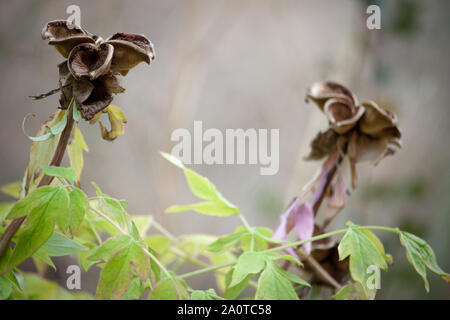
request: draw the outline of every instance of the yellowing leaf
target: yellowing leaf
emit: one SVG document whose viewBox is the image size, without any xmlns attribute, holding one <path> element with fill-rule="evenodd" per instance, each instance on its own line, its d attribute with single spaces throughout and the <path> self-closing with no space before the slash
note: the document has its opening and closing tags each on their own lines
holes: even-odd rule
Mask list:
<svg viewBox="0 0 450 320">
<path fill-rule="evenodd" d="M 18 181 L 18 182 L 9 183 L 9 184 L 1 186 L 0 189 L 1 192 L 12 197 L 19 200 L 20 196 L 22 182 Z"/>
<path fill-rule="evenodd" d="M 76 182 L 79 186 L 82 171 L 84 164 L 83 151 L 89 152 L 89 149 L 80 130 L 75 126 L 72 135 L 72 141 L 69 143 L 67 148 L 70 161 L 70 165 L 76 170 Z"/>
<path fill-rule="evenodd" d="M 127 122 L 127 119 L 124 113 L 117 106 L 113 105 L 109 105 L 103 112 L 108 114 L 109 119 L 111 127 L 109 131 L 103 125 L 101 122 L 99 122 L 103 139 L 110 141 L 114 140 L 120 135 L 124 134 L 124 126 Z"/>
</svg>

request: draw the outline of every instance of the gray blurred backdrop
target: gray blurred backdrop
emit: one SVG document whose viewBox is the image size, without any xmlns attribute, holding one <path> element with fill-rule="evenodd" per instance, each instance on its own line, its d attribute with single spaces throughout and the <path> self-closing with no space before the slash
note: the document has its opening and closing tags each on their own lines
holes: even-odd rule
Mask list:
<svg viewBox="0 0 450 320">
<path fill-rule="evenodd" d="M 333 223 L 334 228 L 342 227 L 348 219 L 356 223 L 398 226 L 416 233 L 427 240 L 435 250 L 441 267 L 449 271 L 450 182 L 448 140 L 450 133 L 449 118 L 449 59 L 450 1 L 331 1 L 195 0 L 173 1 L 3 1 L 0 5 L 0 131 L 0 185 L 20 180 L 27 165 L 30 143 L 21 133 L 21 121 L 28 112 L 37 115 L 26 123 L 28 132 L 33 133 L 58 106 L 57 95 L 36 102 L 27 97 L 54 89 L 57 83 L 57 64 L 64 59 L 41 39 L 40 32 L 47 21 L 67 17 L 66 9 L 71 3 L 81 6 L 81 25 L 104 38 L 118 31 L 143 33 L 151 39 L 156 49 L 156 60 L 151 66 L 139 65 L 121 82 L 127 91 L 113 100 L 129 117 L 125 135 L 110 143 L 101 139 L 99 125 L 80 124 L 91 151 L 86 154 L 82 186 L 92 193 L 91 181 L 97 182 L 106 193 L 127 200 L 131 214 L 152 215 L 174 234 L 197 233 L 223 234 L 232 231 L 239 222 L 237 218 L 220 219 L 189 213 L 166 215 L 164 209 L 173 204 L 190 203 L 193 199 L 179 170 L 160 157 L 159 151 L 169 152 L 174 144 L 169 137 L 175 128 L 192 129 L 194 120 L 202 120 L 204 128 L 280 128 L 280 171 L 274 176 L 261 176 L 256 165 L 197 165 L 191 167 L 211 179 L 228 199 L 241 208 L 251 224 L 275 228 L 286 204 L 313 175 L 320 164 L 302 160 L 314 134 L 326 125 L 324 118 L 315 106 L 303 102 L 306 89 L 313 81 L 329 79 L 345 83 L 361 98 L 373 99 L 398 114 L 403 135 L 403 147 L 397 155 L 384 159 L 377 168 L 367 165 L 359 165 L 359 187 L 348 200 L 348 206 Z M 379 298 L 450 298 L 449 286 L 431 274 L 431 294 L 426 294 L 421 279 L 406 262 L 405 254 L 395 236 L 381 233 L 380 237 L 396 261 L 387 274 L 382 274 L 382 289 Z M 381 6 L 382 29 L 371 31 L 366 28 L 366 8 L 371 2 Z M 192 279 L 193 285 L 206 288 L 211 279 L 207 276 Z M 91 281 L 83 280 L 89 290 L 96 286 Z M 64 281 L 64 270 L 59 277 Z"/>
</svg>

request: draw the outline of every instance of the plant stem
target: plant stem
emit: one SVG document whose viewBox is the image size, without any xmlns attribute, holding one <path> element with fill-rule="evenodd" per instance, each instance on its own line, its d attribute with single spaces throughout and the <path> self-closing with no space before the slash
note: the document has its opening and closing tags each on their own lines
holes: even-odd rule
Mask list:
<svg viewBox="0 0 450 320">
<path fill-rule="evenodd" d="M 313 242 L 319 240 L 337 235 L 346 233 L 349 228 L 344 228 L 346 229 L 342 229 L 322 234 L 303 240 L 289 243 L 285 245 L 271 248 L 266 250 L 259 251 L 260 254 L 264 254 L 274 252 L 291 248 L 297 247 L 309 242 Z M 188 278 L 206 273 L 234 265 L 236 261 L 226 263 L 210 267 L 179 275 L 176 277 L 183 279 Z M 401 232 L 398 229 L 394 228 L 378 226 L 358 226 L 358 228 L 363 229 L 379 230 L 397 233 Z"/>
<path fill-rule="evenodd" d="M 230 262 L 218 265 L 212 266 L 194 271 L 177 276 L 178 278 L 183 279 L 189 278 L 192 277 L 220 269 L 230 266 L 234 265 L 237 262 L 233 261 L 231 262 Z"/>
<path fill-rule="evenodd" d="M 69 141 L 74 124 L 73 113 L 72 109 L 74 104 L 69 104 L 71 105 L 67 110 L 68 113 L 66 126 L 62 132 L 59 141 L 52 159 L 49 165 L 52 166 L 60 166 L 67 146 Z M 0 258 L 2 257 L 9 245 L 14 235 L 20 227 L 26 218 L 26 216 L 20 218 L 14 219 L 9 225 L 0 238 Z M 37 187 L 48 185 L 51 183 L 54 177 L 44 175 L 41 180 Z"/>
<path fill-rule="evenodd" d="M 330 275 L 320 264 L 320 263 L 315 260 L 313 256 L 307 254 L 302 250 L 301 249 L 297 251 L 297 252 L 304 261 L 308 263 L 308 264 L 322 280 L 326 281 L 338 291 L 342 288 L 341 284 Z"/>
</svg>

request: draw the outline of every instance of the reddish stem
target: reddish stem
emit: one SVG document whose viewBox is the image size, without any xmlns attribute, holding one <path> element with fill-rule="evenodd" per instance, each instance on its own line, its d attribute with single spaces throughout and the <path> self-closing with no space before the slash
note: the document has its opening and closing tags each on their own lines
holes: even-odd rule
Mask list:
<svg viewBox="0 0 450 320">
<path fill-rule="evenodd" d="M 74 123 L 72 108 L 71 107 L 65 112 L 68 112 L 66 126 L 61 135 L 56 149 L 52 159 L 49 165 L 52 166 L 60 166 L 67 146 L 70 138 Z M 14 219 L 0 237 L 0 260 L 8 247 L 10 243 L 12 238 L 17 231 L 20 227 L 26 218 L 26 216 Z M 38 188 L 47 185 L 51 183 L 54 177 L 44 175 L 38 185 Z"/>
</svg>

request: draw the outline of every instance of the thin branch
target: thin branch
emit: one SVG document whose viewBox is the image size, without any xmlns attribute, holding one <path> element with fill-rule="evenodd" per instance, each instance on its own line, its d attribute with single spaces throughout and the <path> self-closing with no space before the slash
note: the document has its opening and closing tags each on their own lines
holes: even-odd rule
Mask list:
<svg viewBox="0 0 450 320">
<path fill-rule="evenodd" d="M 72 85 L 73 84 L 67 84 L 63 86 L 61 86 L 58 88 L 51 90 L 48 92 L 42 94 L 36 95 L 30 95 L 29 97 L 35 100 L 38 100 L 43 99 L 47 97 L 57 93 L 63 89 L 68 87 Z"/>
<path fill-rule="evenodd" d="M 302 250 L 301 249 L 297 251 L 297 252 L 304 261 L 308 263 L 308 264 L 313 270 L 316 275 L 324 281 L 328 283 L 338 291 L 343 287 L 320 265 L 320 263 L 315 260 L 312 256 L 307 254 Z"/>
<path fill-rule="evenodd" d="M 59 141 L 52 159 L 49 165 L 52 166 L 60 166 L 67 146 L 69 141 L 74 124 L 73 114 L 72 109 L 74 104 L 69 104 L 73 106 L 68 108 L 67 123 L 60 137 Z M 0 259 L 6 251 L 14 235 L 20 227 L 26 218 L 26 216 L 13 220 L 4 232 L 0 237 Z M 54 177 L 44 175 L 38 185 L 38 188 L 47 185 L 51 183 Z"/>
</svg>

